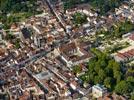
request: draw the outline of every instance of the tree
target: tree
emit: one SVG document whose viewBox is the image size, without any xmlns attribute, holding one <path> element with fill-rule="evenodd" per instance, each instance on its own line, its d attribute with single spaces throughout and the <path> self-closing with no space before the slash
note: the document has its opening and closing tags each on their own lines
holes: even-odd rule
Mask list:
<svg viewBox="0 0 134 100">
<path fill-rule="evenodd" d="M 43 11 L 37 11 L 37 6 L 38 8 L 37 4 L 37 0 L 0 0 L 0 12 L 1 10 L 0 17 L 0 21 L 4 24 L 4 28 L 6 29 L 10 28 L 10 26 L 13 22 L 17 22 L 23 20 L 25 18 L 29 17 L 29 16 L 41 13 Z M 9 16 L 6 15 L 10 14 L 9 15 Z M 33 6 L 28 6 L 31 5 Z"/>
<path fill-rule="evenodd" d="M 99 72 L 101 69 L 100 65 L 97 63 L 94 67 L 94 71 L 96 71 L 96 73 L 100 73 Z"/>
<path fill-rule="evenodd" d="M 104 59 L 100 60 L 100 63 L 99 63 L 102 69 L 103 68 L 104 69 L 107 65 L 106 60 L 107 59 L 102 58 Z"/>
<path fill-rule="evenodd" d="M 87 22 L 87 16 L 83 13 L 78 13 L 78 12 L 74 14 L 73 17 L 73 21 L 75 25 L 80 25 L 86 22 Z"/>
<path fill-rule="evenodd" d="M 17 49 L 19 49 L 21 47 L 20 44 L 20 39 L 16 39 L 15 43 L 14 44 Z"/>
<path fill-rule="evenodd" d="M 120 71 L 121 70 L 120 65 L 120 64 L 114 61 L 113 64 L 113 70 L 116 71 Z"/>
<path fill-rule="evenodd" d="M 88 74 L 89 75 L 90 83 L 94 83 L 95 76 L 98 74 L 96 72 L 93 72 Z"/>
<path fill-rule="evenodd" d="M 87 83 L 91 81 L 90 80 L 89 75 L 85 74 L 86 75 L 82 75 L 81 78 L 83 81 Z"/>
<path fill-rule="evenodd" d="M 111 89 L 112 92 L 114 88 L 115 88 L 116 84 L 120 82 L 123 78 L 124 79 L 123 73 L 121 69 L 121 65 L 116 62 L 116 61 L 109 57 L 107 53 L 104 53 L 96 49 L 92 48 L 91 50 L 94 54 L 95 56 L 96 57 L 90 60 L 89 61 L 88 66 L 88 70 L 85 75 L 85 76 L 88 75 L 89 77 L 88 76 L 89 81 L 93 84 L 99 84 L 97 83 L 104 84 L 107 88 Z"/>
<path fill-rule="evenodd" d="M 96 63 L 96 59 L 94 58 L 93 58 L 89 60 L 88 64 L 88 68 L 90 71 L 94 71 L 95 63 Z"/>
<path fill-rule="evenodd" d="M 125 94 L 126 94 L 132 91 L 132 87 L 130 83 L 129 85 L 129 83 L 125 81 L 122 81 L 118 83 L 117 84 L 115 88 L 115 92 L 122 95 Z"/>
<path fill-rule="evenodd" d="M 131 95 L 131 100 L 134 100 L 134 91 Z"/>
<path fill-rule="evenodd" d="M 108 63 L 108 68 L 109 68 L 113 69 L 113 65 L 114 61 L 113 59 L 111 60 L 109 60 Z"/>
<path fill-rule="evenodd" d="M 116 79 L 116 83 L 120 82 L 122 78 L 122 73 L 119 71 L 114 71 L 114 78 Z"/>
<path fill-rule="evenodd" d="M 127 81 L 133 83 L 134 85 L 134 77 L 132 76 L 128 76 L 127 79 Z"/>
<path fill-rule="evenodd" d="M 32 11 L 36 9 L 37 5 L 36 4 L 37 0 L 0 0 L 0 8 L 2 12 L 8 13 L 13 12 L 13 13 L 22 12 L 28 12 L 30 8 L 31 10 L 32 8 Z M 32 6 L 29 6 L 29 4 L 35 5 L 31 7 Z M 29 2 L 26 2 L 27 1 Z"/>
<path fill-rule="evenodd" d="M 97 75 L 94 77 L 94 84 L 101 84 L 102 82 L 101 78 Z"/>
<path fill-rule="evenodd" d="M 8 33 L 5 38 L 8 40 L 16 39 L 15 38 L 15 36 L 13 34 L 9 33 Z"/>
<path fill-rule="evenodd" d="M 106 77 L 104 81 L 104 83 L 105 87 L 106 87 L 110 89 L 111 89 L 112 83 L 112 78 L 110 77 Z"/>
<path fill-rule="evenodd" d="M 91 52 L 95 54 L 97 57 L 98 58 L 102 58 L 100 57 L 104 54 L 102 52 L 95 48 L 91 48 Z"/>
<path fill-rule="evenodd" d="M 104 80 L 106 76 L 106 74 L 104 70 L 102 69 L 100 69 L 98 75 L 102 81 L 103 80 Z"/>
<path fill-rule="evenodd" d="M 114 8 L 119 6 L 120 5 L 122 0 L 107 0 L 109 1 L 103 0 L 61 0 L 64 1 L 64 8 L 65 10 L 68 9 L 75 7 L 77 4 L 85 3 L 89 2 L 90 5 L 97 10 L 98 8 L 99 13 L 102 14 L 106 14 L 108 11 L 113 10 L 114 10 Z"/>
<path fill-rule="evenodd" d="M 81 67 L 79 66 L 74 66 L 73 68 L 73 72 L 76 74 L 80 73 L 81 71 Z"/>
<path fill-rule="evenodd" d="M 113 69 L 108 67 L 107 66 L 104 70 L 107 76 L 113 77 Z"/>
</svg>

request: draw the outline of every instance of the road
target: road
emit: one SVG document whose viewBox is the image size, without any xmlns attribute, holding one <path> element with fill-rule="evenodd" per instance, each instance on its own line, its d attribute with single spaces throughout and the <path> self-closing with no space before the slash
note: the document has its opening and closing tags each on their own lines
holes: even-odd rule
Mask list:
<svg viewBox="0 0 134 100">
<path fill-rule="evenodd" d="M 44 56 L 50 52 L 51 52 L 51 50 L 49 51 L 45 51 L 45 50 L 41 52 L 30 57 L 22 61 L 17 64 L 11 64 L 10 67 L 13 67 L 23 65 L 25 66 L 26 64 L 31 62 L 32 61 L 36 60 L 41 57 Z"/>
<path fill-rule="evenodd" d="M 43 2 L 47 2 L 46 3 L 54 16 L 56 16 L 57 19 L 60 25 L 64 30 L 66 32 L 65 24 L 63 23 L 60 17 L 57 13 L 53 7 L 53 4 L 52 6 L 49 0 L 43 0 Z"/>
<path fill-rule="evenodd" d="M 41 83 L 43 82 L 39 82 L 41 81 L 35 77 L 30 71 L 25 68 L 24 68 L 27 73 L 34 79 L 41 85 L 43 89 L 46 94 L 49 92 L 49 89 L 45 86 Z"/>
<path fill-rule="evenodd" d="M 57 76 L 59 78 L 65 82 L 66 83 L 68 83 L 68 79 L 67 81 L 66 77 L 59 75 L 55 69 L 54 70 L 55 67 L 51 65 L 50 65 L 47 63 L 42 63 L 46 68 L 47 66 L 47 69 Z"/>
</svg>

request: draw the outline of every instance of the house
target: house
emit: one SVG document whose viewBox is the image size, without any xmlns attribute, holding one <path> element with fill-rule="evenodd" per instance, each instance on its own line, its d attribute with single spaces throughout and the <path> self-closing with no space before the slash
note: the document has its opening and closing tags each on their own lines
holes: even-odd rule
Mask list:
<svg viewBox="0 0 134 100">
<path fill-rule="evenodd" d="M 128 100 L 128 99 L 120 95 L 118 95 L 114 93 L 112 94 L 107 94 L 103 97 L 98 98 L 98 100 Z"/>
<path fill-rule="evenodd" d="M 129 42 L 130 44 L 134 45 L 134 33 L 132 33 L 129 37 Z"/>
<path fill-rule="evenodd" d="M 76 90 L 78 85 L 79 84 L 75 81 L 71 81 L 73 82 L 70 82 L 70 87 L 74 90 Z"/>
<path fill-rule="evenodd" d="M 118 62 L 122 62 L 127 61 L 127 57 L 126 59 L 125 56 L 120 53 L 118 53 L 118 54 L 114 56 L 114 59 Z"/>
<path fill-rule="evenodd" d="M 84 88 L 80 88 L 80 86 L 77 90 L 80 94 L 84 96 L 85 95 L 90 92 L 86 89 Z"/>
<path fill-rule="evenodd" d="M 118 52 L 114 57 L 114 59 L 118 62 L 125 62 L 130 61 L 134 59 L 134 49 L 129 49 L 131 50 L 128 50 L 124 52 Z"/>
<path fill-rule="evenodd" d="M 103 85 L 97 84 L 96 86 L 95 84 L 92 88 L 92 93 L 93 97 L 97 98 L 104 97 L 107 92 L 107 90 Z"/>
<path fill-rule="evenodd" d="M 67 33 L 71 33 L 72 27 L 69 25 L 66 26 L 66 31 Z"/>
<path fill-rule="evenodd" d="M 126 39 L 126 42 L 133 46 L 134 44 L 134 31 L 130 32 L 129 32 L 123 35 L 122 37 L 125 41 Z"/>
</svg>

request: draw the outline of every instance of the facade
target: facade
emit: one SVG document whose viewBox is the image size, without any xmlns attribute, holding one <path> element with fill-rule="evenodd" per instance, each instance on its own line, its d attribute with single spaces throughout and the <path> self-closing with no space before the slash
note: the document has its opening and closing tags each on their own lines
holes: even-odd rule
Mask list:
<svg viewBox="0 0 134 100">
<path fill-rule="evenodd" d="M 117 62 L 125 62 L 132 61 L 134 58 L 134 49 L 130 49 L 130 50 L 125 51 L 121 53 L 120 52 L 115 55 L 114 58 Z"/>
<path fill-rule="evenodd" d="M 107 93 L 107 89 L 103 86 L 99 84 L 95 85 L 92 87 L 92 93 L 93 97 L 98 98 L 102 97 Z"/>
<path fill-rule="evenodd" d="M 44 46 L 45 44 L 45 37 L 39 35 L 35 35 L 37 36 L 34 36 L 34 45 L 38 47 L 39 48 Z"/>
</svg>

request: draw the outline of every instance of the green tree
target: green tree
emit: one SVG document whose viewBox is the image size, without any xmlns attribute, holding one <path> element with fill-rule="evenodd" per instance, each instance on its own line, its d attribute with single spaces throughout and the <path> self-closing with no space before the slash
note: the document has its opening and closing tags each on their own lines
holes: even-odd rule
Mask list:
<svg viewBox="0 0 134 100">
<path fill-rule="evenodd" d="M 131 95 L 131 100 L 134 100 L 134 91 Z"/>
<path fill-rule="evenodd" d="M 38 6 L 37 4 L 37 0 L 0 0 L 0 12 L 1 10 L 0 15 L 0 21 L 4 24 L 4 28 L 7 29 L 9 29 L 11 24 L 14 22 L 18 22 L 32 15 L 38 14 L 42 12 L 43 11 L 37 11 Z M 10 16 L 7 16 L 8 15 Z"/>
<path fill-rule="evenodd" d="M 104 83 L 105 87 L 109 88 L 110 90 L 112 86 L 112 78 L 110 77 L 106 77 L 104 81 Z"/>
<path fill-rule="evenodd" d="M 21 47 L 20 44 L 20 39 L 16 39 L 15 43 L 14 44 L 17 49 L 19 49 Z"/>
<path fill-rule="evenodd" d="M 79 66 L 74 66 L 73 68 L 73 72 L 76 74 L 80 73 L 81 71 L 81 67 Z"/>
<path fill-rule="evenodd" d="M 94 84 L 101 84 L 102 82 L 102 80 L 97 74 L 94 78 Z"/>
<path fill-rule="evenodd" d="M 120 71 L 121 69 L 120 64 L 114 61 L 113 64 L 113 70 L 116 71 Z"/>
<path fill-rule="evenodd" d="M 12 33 L 8 33 L 8 35 L 7 33 L 5 39 L 10 40 L 15 39 L 15 37 Z"/>
<path fill-rule="evenodd" d="M 121 65 L 111 58 L 109 57 L 107 53 L 103 53 L 97 49 L 93 48 L 90 50 L 94 53 L 95 57 L 96 58 L 92 58 L 94 59 L 89 60 L 88 66 L 88 70 L 84 76 L 88 75 L 89 76 L 88 78 L 92 85 L 93 84 L 99 84 L 97 83 L 103 84 L 112 91 L 113 91 L 114 87 L 115 89 L 116 84 L 123 80 L 124 78 L 124 76 L 121 69 Z M 130 82 L 129 85 L 132 85 Z"/>
<path fill-rule="evenodd" d="M 127 81 L 133 83 L 134 85 L 134 77 L 132 76 L 128 76 L 127 79 Z"/>
<path fill-rule="evenodd" d="M 88 74 L 89 75 L 90 83 L 94 83 L 94 79 L 97 74 L 96 72 L 93 72 Z"/>
<path fill-rule="evenodd" d="M 132 87 L 131 84 L 125 81 L 122 81 L 118 83 L 117 84 L 115 88 L 115 92 L 122 95 L 125 94 L 126 94 L 132 91 Z"/>
<path fill-rule="evenodd" d="M 95 48 L 92 48 L 90 49 L 92 53 L 93 53 L 98 57 L 96 58 L 101 58 L 102 54 L 103 56 L 102 52 Z"/>
<path fill-rule="evenodd" d="M 119 7 L 121 3 L 123 0 L 106 0 L 108 1 L 104 0 L 62 0 L 64 3 L 64 8 L 65 10 L 68 9 L 75 7 L 77 4 L 86 3 L 90 2 L 88 3 L 94 8 L 92 9 L 96 9 L 98 11 L 100 11 L 98 12 L 102 15 L 105 15 L 107 12 L 111 10 L 111 11 L 115 9 L 113 8 Z"/>
<path fill-rule="evenodd" d="M 121 81 L 122 77 L 122 73 L 118 71 L 114 71 L 114 78 L 115 78 L 117 83 L 119 83 Z"/>
<path fill-rule="evenodd" d="M 106 74 L 104 70 L 102 69 L 100 69 L 98 74 L 99 78 L 103 81 L 106 77 Z"/>
<path fill-rule="evenodd" d="M 101 69 L 100 65 L 97 63 L 94 67 L 94 71 L 96 71 L 96 73 L 100 73 L 99 72 Z"/>
<path fill-rule="evenodd" d="M 80 25 L 86 22 L 87 22 L 87 16 L 83 13 L 78 13 L 78 12 L 74 14 L 73 17 L 73 21 L 75 25 Z"/>
<path fill-rule="evenodd" d="M 104 69 L 107 76 L 113 77 L 113 69 L 108 67 L 107 67 Z"/>
</svg>

